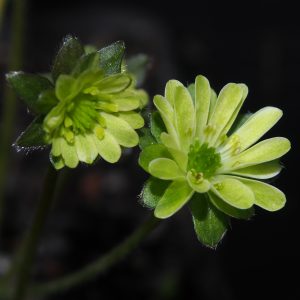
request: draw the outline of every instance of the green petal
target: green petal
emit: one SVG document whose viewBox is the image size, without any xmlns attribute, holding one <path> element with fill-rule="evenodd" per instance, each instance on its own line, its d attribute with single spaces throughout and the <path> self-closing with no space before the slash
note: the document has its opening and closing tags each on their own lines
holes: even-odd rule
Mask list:
<svg viewBox="0 0 300 300">
<path fill-rule="evenodd" d="M 215 249 L 224 236 L 230 224 L 227 216 L 217 209 L 210 203 L 205 194 L 201 194 L 195 193 L 191 199 L 189 204 L 193 218 L 194 228 L 197 235 L 198 240 L 206 246 L 210 247 Z"/>
<path fill-rule="evenodd" d="M 160 113 L 161 116 L 167 129 L 168 133 L 170 133 L 174 138 L 178 139 L 177 133 L 174 126 L 174 111 L 172 107 L 168 101 L 163 97 L 159 95 L 156 95 L 153 100 L 154 104 Z"/>
<path fill-rule="evenodd" d="M 239 146 L 241 152 L 246 149 L 253 144 L 258 140 L 278 122 L 282 115 L 282 111 L 280 109 L 273 107 L 265 107 L 254 114 L 234 133 L 232 137 L 237 136 L 239 140 Z M 230 144 L 230 137 L 228 141 Z"/>
<path fill-rule="evenodd" d="M 195 111 L 193 101 L 190 94 L 186 88 L 180 86 L 176 88 L 175 95 L 174 107 L 176 128 L 178 133 L 181 148 L 188 152 L 191 143 L 194 136 L 195 128 Z"/>
<path fill-rule="evenodd" d="M 139 164 L 146 172 L 150 172 L 148 168 L 151 161 L 158 158 L 172 158 L 170 154 L 164 145 L 160 144 L 153 144 L 155 145 L 151 145 L 143 149 L 144 150 L 140 153 L 139 160 Z"/>
<path fill-rule="evenodd" d="M 99 82 L 95 84 L 97 88 L 98 88 L 100 93 L 106 94 L 108 93 L 109 94 L 118 93 L 124 90 L 129 86 L 131 82 L 131 78 L 128 75 L 124 74 L 116 74 L 108 77 L 106 77 Z"/>
<path fill-rule="evenodd" d="M 240 85 L 233 83 L 229 83 L 222 89 L 218 97 L 216 105 L 209 122 L 210 126 L 214 129 L 214 137 L 212 140 L 212 144 L 216 141 L 228 123 L 232 118 L 240 104 L 242 100 L 243 94 L 243 89 Z"/>
<path fill-rule="evenodd" d="M 153 160 L 152 160 L 149 165 L 149 171 L 151 175 L 160 179 L 166 180 L 170 180 L 183 179 L 184 177 L 184 173 L 180 170 L 178 166 L 174 160 L 166 158 L 158 158 Z"/>
<path fill-rule="evenodd" d="M 208 192 L 209 198 L 213 205 L 218 209 L 224 213 L 232 217 L 239 219 L 243 219 L 247 220 L 251 218 L 254 214 L 254 209 L 255 208 L 251 207 L 248 209 L 239 209 L 230 205 L 224 201 L 222 199 L 212 192 Z"/>
<path fill-rule="evenodd" d="M 208 191 L 210 189 L 211 185 L 209 181 L 205 179 L 204 179 L 201 181 L 197 182 L 192 174 L 193 173 L 189 171 L 186 178 L 191 188 L 195 191 L 199 193 L 204 193 Z"/>
<path fill-rule="evenodd" d="M 278 189 L 273 186 L 259 181 L 241 178 L 238 179 L 243 182 L 247 187 L 251 189 L 254 194 L 255 198 L 254 203 L 259 206 L 266 210 L 271 211 L 275 211 L 279 210 L 284 206 L 286 202 L 286 198 L 284 193 Z"/>
<path fill-rule="evenodd" d="M 176 142 L 172 136 L 164 132 L 161 135 L 161 141 L 167 148 L 170 153 L 177 163 L 181 170 L 186 171 L 188 161 L 188 157 L 187 154 L 178 149 Z"/>
<path fill-rule="evenodd" d="M 143 127 L 144 125 L 144 120 L 140 114 L 136 112 L 132 111 L 127 111 L 129 112 L 121 112 L 116 115 L 125 121 L 134 129 L 138 129 Z"/>
<path fill-rule="evenodd" d="M 186 181 L 173 181 L 170 185 L 165 192 L 155 209 L 154 214 L 157 218 L 161 218 L 162 219 L 170 217 L 174 214 L 187 203 L 192 196 L 194 192 L 189 186 Z"/>
<path fill-rule="evenodd" d="M 76 151 L 75 145 L 67 143 L 67 141 L 63 138 L 61 141 L 61 153 L 66 166 L 70 167 L 68 168 L 76 168 L 79 162 L 78 157 Z"/>
<path fill-rule="evenodd" d="M 213 184 L 212 191 L 213 192 L 224 201 L 230 205 L 235 207 L 239 209 L 245 209 L 249 208 L 253 205 L 255 200 L 254 195 L 250 188 L 249 188 L 240 181 L 236 179 L 231 178 L 228 176 L 221 176 L 215 179 L 218 181 Z"/>
<path fill-rule="evenodd" d="M 276 137 L 268 139 L 262 141 L 243 152 L 229 159 L 223 163 L 221 170 L 226 170 L 230 171 L 262 163 L 274 160 L 281 157 L 289 151 L 291 146 L 289 140 L 285 138 L 281 137 Z"/>
<path fill-rule="evenodd" d="M 209 111 L 211 94 L 211 90 L 209 82 L 204 76 L 200 75 L 196 77 L 195 84 L 195 98 L 196 120 L 196 137 L 200 138 L 200 136 L 203 132 L 204 129 L 207 124 L 208 117 Z"/>
<path fill-rule="evenodd" d="M 101 113 L 101 116 L 103 116 L 106 122 L 107 130 L 111 134 L 112 134 L 118 143 L 123 146 L 128 147 L 133 147 L 137 145 L 139 140 L 138 135 L 127 122 L 122 119 L 107 113 Z"/>
<path fill-rule="evenodd" d="M 183 86 L 182 83 L 176 80 L 169 80 L 166 85 L 165 88 L 165 97 L 171 105 L 172 106 L 174 105 L 175 99 L 175 92 L 177 87 L 182 86 Z"/>
<path fill-rule="evenodd" d="M 87 135 L 81 135 L 81 134 L 75 136 L 75 142 L 76 150 L 79 160 L 89 164 L 93 163 L 96 158 L 98 154 L 98 152 L 92 136 L 91 134 Z"/>
<path fill-rule="evenodd" d="M 277 159 L 273 161 L 264 163 L 257 165 L 251 166 L 244 168 L 238 169 L 228 173 L 252 178 L 261 179 L 268 179 L 273 177 L 279 174 L 282 168 L 282 167 Z"/>
<path fill-rule="evenodd" d="M 110 163 L 114 163 L 118 161 L 120 159 L 121 155 L 121 150 L 120 146 L 116 140 L 110 133 L 106 131 L 103 139 L 102 140 L 96 139 L 94 141 L 98 151 L 99 155 L 106 161 Z"/>
</svg>

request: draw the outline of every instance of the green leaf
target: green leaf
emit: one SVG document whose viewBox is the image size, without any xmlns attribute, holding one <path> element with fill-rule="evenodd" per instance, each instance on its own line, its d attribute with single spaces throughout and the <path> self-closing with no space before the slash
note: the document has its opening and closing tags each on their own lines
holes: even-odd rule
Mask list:
<svg viewBox="0 0 300 300">
<path fill-rule="evenodd" d="M 131 57 L 126 61 L 127 67 L 127 71 L 132 74 L 133 74 L 136 80 L 136 84 L 138 88 L 140 86 L 143 84 L 146 74 L 147 69 L 149 68 L 149 63 L 150 61 L 148 56 L 144 54 L 138 54 L 136 55 Z"/>
<path fill-rule="evenodd" d="M 193 219 L 194 227 L 198 240 L 206 246 L 215 249 L 224 236 L 229 226 L 229 220 L 227 216 L 213 206 L 208 200 L 206 195 L 204 194 L 195 193 L 189 203 Z"/>
<path fill-rule="evenodd" d="M 172 158 L 170 154 L 164 145 L 160 144 L 155 144 L 147 147 L 140 153 L 139 159 L 139 163 L 142 168 L 147 172 L 149 172 L 149 170 L 148 168 L 151 161 L 157 158 Z"/>
<path fill-rule="evenodd" d="M 167 131 L 164 123 L 159 113 L 159 112 L 156 111 L 151 114 L 150 125 L 150 129 L 153 136 L 154 136 L 158 143 L 161 143 L 161 139 L 160 136 L 162 132 L 166 132 Z"/>
<path fill-rule="evenodd" d="M 239 209 L 232 206 L 227 203 L 213 193 L 210 192 L 208 193 L 210 200 L 215 207 L 227 215 L 238 219 L 242 219 L 249 220 L 254 214 L 254 207 L 252 207 L 248 209 Z"/>
<path fill-rule="evenodd" d="M 146 182 L 142 191 L 141 196 L 141 203 L 145 206 L 154 209 L 157 205 L 159 201 L 162 197 L 170 183 L 170 181 L 162 180 L 159 179 L 151 176 Z"/>
<path fill-rule="evenodd" d="M 41 76 L 37 75 L 20 72 L 11 72 L 6 75 L 7 80 L 17 94 L 19 96 L 32 112 L 37 113 L 41 113 L 39 104 L 37 104 L 40 93 L 46 90 L 53 88 L 52 83 L 47 79 Z"/>
<path fill-rule="evenodd" d="M 46 146 L 47 144 L 45 141 L 45 133 L 42 126 L 42 118 L 40 117 L 36 117 L 23 133 L 19 136 L 14 144 L 18 148 L 22 149 L 23 148 L 30 148 Z"/>
<path fill-rule="evenodd" d="M 58 103 L 58 99 L 56 98 L 54 89 L 50 89 L 52 90 L 46 90 L 41 92 L 37 100 L 36 105 L 36 106 L 38 110 L 41 114 L 46 114 Z"/>
<path fill-rule="evenodd" d="M 54 61 L 53 67 L 52 70 L 52 75 L 55 82 L 59 76 L 59 75 L 64 74 L 70 74 L 75 67 L 77 63 L 80 58 L 84 53 L 84 51 L 83 47 L 77 38 L 71 36 L 67 36 L 64 40 L 62 45 Z"/>
<path fill-rule="evenodd" d="M 151 133 L 150 129 L 148 128 L 143 128 L 138 131 L 139 135 L 139 146 L 141 150 L 142 150 L 147 147 L 151 145 L 153 145 L 157 143 L 157 142 Z"/>
<path fill-rule="evenodd" d="M 98 52 L 95 52 L 91 53 L 81 56 L 77 63 L 72 72 L 72 75 L 76 77 L 82 73 L 87 70 L 95 70 L 99 69 L 100 58 L 100 54 Z"/>
<path fill-rule="evenodd" d="M 106 75 L 116 74 L 121 72 L 121 67 L 122 61 L 124 54 L 125 49 L 125 45 L 123 41 L 118 41 L 106 47 L 101 49 L 98 51 L 100 55 L 100 66 L 104 71 Z"/>
</svg>

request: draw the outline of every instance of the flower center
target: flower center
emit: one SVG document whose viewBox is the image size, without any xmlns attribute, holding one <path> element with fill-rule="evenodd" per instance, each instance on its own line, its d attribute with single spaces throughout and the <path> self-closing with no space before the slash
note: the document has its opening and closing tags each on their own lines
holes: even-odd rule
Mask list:
<svg viewBox="0 0 300 300">
<path fill-rule="evenodd" d="M 188 155 L 188 170 L 191 170 L 193 173 L 197 173 L 201 175 L 206 178 L 209 178 L 214 175 L 216 171 L 221 165 L 221 157 L 214 147 L 209 147 L 207 143 L 201 144 L 197 139 L 194 144 L 191 145 Z"/>
</svg>

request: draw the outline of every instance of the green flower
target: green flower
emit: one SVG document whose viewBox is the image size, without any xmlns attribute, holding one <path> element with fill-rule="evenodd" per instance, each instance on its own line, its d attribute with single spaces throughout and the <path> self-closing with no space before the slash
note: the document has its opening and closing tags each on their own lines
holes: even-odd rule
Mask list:
<svg viewBox="0 0 300 300">
<path fill-rule="evenodd" d="M 137 145 L 139 140 L 138 135 L 135 130 L 144 126 L 144 121 L 139 111 L 147 102 L 147 94 L 142 90 L 137 90 L 135 81 L 132 75 L 125 70 L 121 70 L 121 66 L 124 52 L 124 44 L 120 41 L 98 51 L 90 49 L 87 53 L 76 38 L 67 37 L 55 60 L 52 72 L 53 81 L 40 76 L 16 72 L 8 74 L 8 79 L 12 86 L 33 112 L 38 116 L 26 131 L 17 140 L 16 145 L 22 147 L 51 146 L 50 159 L 56 169 L 66 166 L 74 169 L 80 161 L 91 165 L 99 156 L 111 163 L 117 162 L 121 155 L 121 146 L 128 147 L 133 147 Z"/>
<path fill-rule="evenodd" d="M 189 201 L 198 238 L 207 245 L 214 247 L 224 234 L 228 224 L 228 216 L 247 219 L 253 214 L 253 205 L 259 206 L 269 211 L 276 211 L 283 207 L 286 201 L 285 196 L 280 190 L 260 180 L 270 179 L 280 173 L 281 168 L 278 159 L 290 150 L 290 143 L 288 139 L 281 137 L 270 138 L 256 143 L 282 117 L 282 111 L 274 107 L 266 107 L 251 115 L 235 126 L 237 117 L 249 89 L 243 84 L 230 83 L 225 86 L 217 97 L 206 78 L 198 75 L 194 83 L 187 88 L 174 79 L 167 83 L 164 97 L 159 95 L 154 97 L 154 104 L 158 110 L 162 120 L 159 120 L 159 115 L 153 114 L 151 132 L 156 137 L 156 141 L 148 138 L 139 159 L 140 165 L 152 176 L 145 186 L 143 193 L 144 203 L 149 206 L 155 208 L 154 215 L 159 218 L 167 218 L 173 215 Z"/>
</svg>

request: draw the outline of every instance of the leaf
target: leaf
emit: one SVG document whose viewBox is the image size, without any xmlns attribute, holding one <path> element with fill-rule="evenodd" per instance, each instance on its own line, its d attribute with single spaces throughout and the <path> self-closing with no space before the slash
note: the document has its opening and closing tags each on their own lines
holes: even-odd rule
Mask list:
<svg viewBox="0 0 300 300">
<path fill-rule="evenodd" d="M 95 52 L 91 53 L 81 56 L 77 63 L 72 72 L 72 75 L 76 77 L 85 71 L 90 70 L 88 71 L 100 69 L 99 68 L 100 59 L 100 55 L 98 52 Z"/>
<path fill-rule="evenodd" d="M 45 141 L 45 133 L 42 126 L 42 118 L 40 117 L 36 117 L 23 133 L 19 136 L 14 144 L 16 146 L 22 148 L 28 148 L 46 146 L 47 144 Z"/>
<path fill-rule="evenodd" d="M 30 74 L 22 72 L 11 72 L 6 75 L 7 80 L 17 94 L 23 101 L 28 107 L 31 111 L 37 114 L 42 113 L 42 112 L 38 103 L 38 98 L 41 92 L 53 88 L 52 84 L 49 80 L 44 77 L 38 75 Z"/>
<path fill-rule="evenodd" d="M 162 132 L 166 132 L 167 131 L 164 123 L 159 113 L 159 112 L 156 111 L 151 114 L 150 123 L 150 129 L 152 134 L 155 138 L 158 143 L 161 143 L 161 139 L 160 136 Z"/>
<path fill-rule="evenodd" d="M 68 37 L 65 37 L 62 45 L 58 52 L 58 53 L 54 61 L 53 67 L 52 70 L 52 75 L 55 82 L 59 76 L 59 75 L 64 74 L 71 74 L 72 71 L 75 67 L 77 63 L 80 58 L 84 53 L 84 51 L 83 47 L 77 38 L 70 36 L 66 36 Z"/>
<path fill-rule="evenodd" d="M 151 133 L 150 129 L 148 128 L 143 128 L 138 131 L 139 135 L 139 146 L 141 150 L 142 150 L 147 147 L 151 145 L 156 144 L 157 142 Z"/>
<path fill-rule="evenodd" d="M 138 54 L 136 55 L 131 57 L 126 61 L 127 67 L 128 72 L 134 75 L 136 82 L 137 87 L 141 86 L 145 80 L 146 72 L 149 67 L 150 61 L 148 56 L 144 54 Z"/>
<path fill-rule="evenodd" d="M 41 114 L 46 114 L 58 103 L 58 99 L 56 98 L 54 89 L 50 89 L 52 90 L 46 90 L 41 92 L 37 100 L 36 105 L 36 106 L 38 110 Z"/>
<path fill-rule="evenodd" d="M 147 207 L 154 209 L 157 205 L 159 201 L 162 197 L 165 191 L 169 185 L 171 181 L 161 180 L 159 179 L 151 176 L 146 182 L 142 191 L 141 196 L 141 203 Z"/>
<path fill-rule="evenodd" d="M 189 203 L 193 219 L 194 227 L 198 240 L 206 246 L 215 249 L 224 236 L 229 226 L 229 218 L 224 214 L 220 211 L 215 208 L 208 200 L 206 195 L 204 194 L 195 193 Z"/>
<path fill-rule="evenodd" d="M 116 74 L 121 72 L 121 67 L 122 61 L 124 54 L 125 49 L 125 45 L 123 41 L 118 41 L 106 47 L 99 50 L 98 52 L 100 55 L 100 66 L 104 71 L 106 75 Z"/>
</svg>

